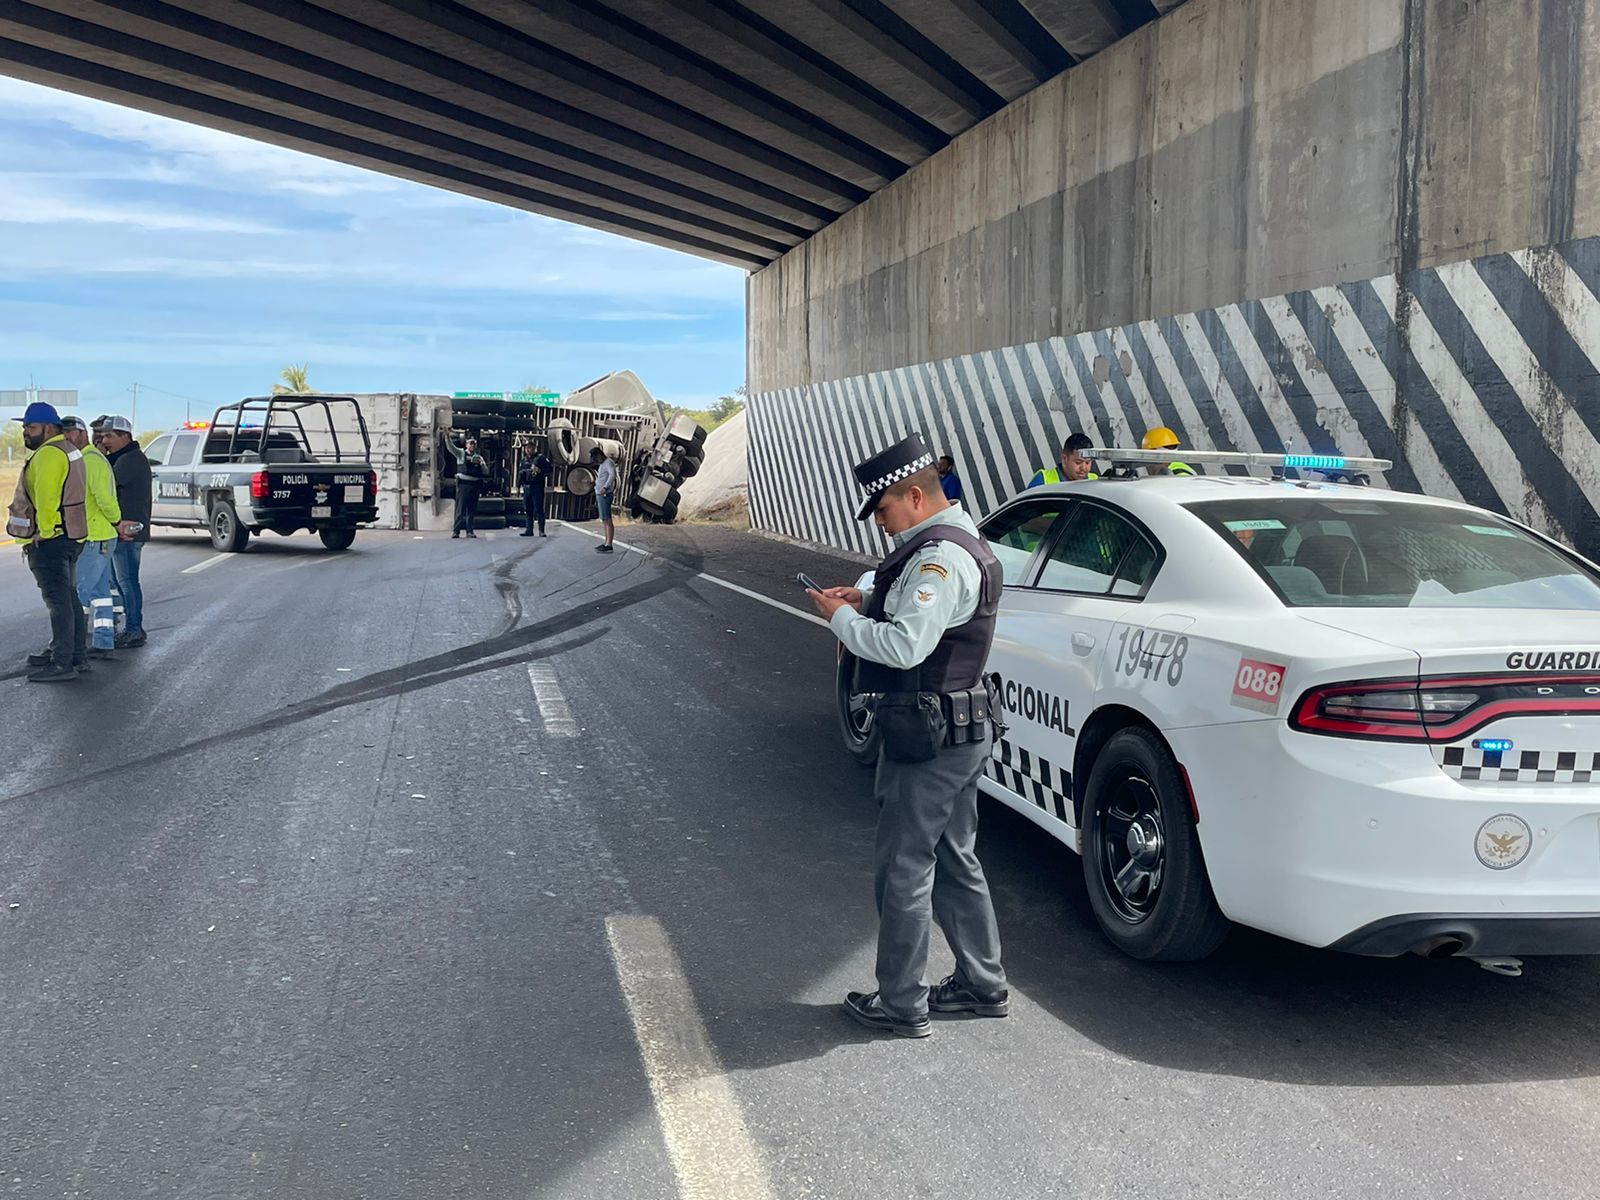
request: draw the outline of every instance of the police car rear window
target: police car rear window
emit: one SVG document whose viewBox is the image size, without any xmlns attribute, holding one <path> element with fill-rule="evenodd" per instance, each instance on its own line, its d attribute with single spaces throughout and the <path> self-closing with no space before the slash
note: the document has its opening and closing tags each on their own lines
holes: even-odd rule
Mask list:
<svg viewBox="0 0 1600 1200">
<path fill-rule="evenodd" d="M 1186 506 L 1256 570 L 1286 605 L 1297 607 L 1452 608 L 1540 608 L 1600 612 L 1600 578 L 1582 564 L 1498 517 L 1438 506 L 1365 500 L 1355 503 L 1299 497 L 1196 502 Z"/>
</svg>

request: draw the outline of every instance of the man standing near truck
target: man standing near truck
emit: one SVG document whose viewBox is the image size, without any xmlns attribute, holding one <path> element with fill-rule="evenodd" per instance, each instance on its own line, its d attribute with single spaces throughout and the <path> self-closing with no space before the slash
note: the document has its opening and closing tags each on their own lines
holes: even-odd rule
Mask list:
<svg viewBox="0 0 1600 1200">
<path fill-rule="evenodd" d="M 146 645 L 147 637 L 142 625 L 142 587 L 140 581 L 140 565 L 143 547 L 150 535 L 153 481 L 149 460 L 135 438 L 131 419 L 120 415 L 104 415 L 93 422 L 97 443 L 112 467 L 122 521 L 112 555 L 113 582 L 123 598 L 126 622 L 125 630 L 116 641 L 117 648 L 137 648 Z"/>
<path fill-rule="evenodd" d="M 55 682 L 75 679 L 78 671 L 89 669 L 84 659 L 86 622 L 76 594 L 75 566 L 87 534 L 86 501 L 87 473 L 82 454 L 63 439 L 61 417 L 50 403 L 30 403 L 22 418 L 25 448 L 33 452 L 24 465 L 10 509 L 6 532 L 21 542 L 50 617 L 52 634 L 50 663 L 39 666 L 26 677 L 31 682 Z"/>
<path fill-rule="evenodd" d="M 468 539 L 477 537 L 473 526 L 479 493 L 488 473 L 487 463 L 478 452 L 476 439 L 467 438 L 463 449 L 457 447 L 453 441 L 446 442 L 458 462 L 455 476 L 455 511 L 452 538 L 458 538 L 464 530 Z"/>
<path fill-rule="evenodd" d="M 603 450 L 597 447 L 591 451 L 591 463 L 597 467 L 595 488 L 599 515 L 604 531 L 604 541 L 595 551 L 602 553 L 613 553 L 614 528 L 613 504 L 616 487 L 616 466 Z"/>
<path fill-rule="evenodd" d="M 529 537 L 534 535 L 535 521 L 539 537 L 546 537 L 545 488 L 552 466 L 543 444 L 526 446 L 518 480 L 524 499 L 526 526 L 521 536 Z"/>
</svg>

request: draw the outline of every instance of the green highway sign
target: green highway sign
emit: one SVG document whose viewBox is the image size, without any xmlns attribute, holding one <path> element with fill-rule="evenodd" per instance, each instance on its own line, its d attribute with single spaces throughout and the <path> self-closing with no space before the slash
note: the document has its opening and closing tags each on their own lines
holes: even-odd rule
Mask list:
<svg viewBox="0 0 1600 1200">
<path fill-rule="evenodd" d="M 558 406 L 561 400 L 561 393 L 552 391 L 524 392 L 496 391 L 460 391 L 454 393 L 452 398 L 463 400 L 487 399 L 547 406 Z"/>
</svg>

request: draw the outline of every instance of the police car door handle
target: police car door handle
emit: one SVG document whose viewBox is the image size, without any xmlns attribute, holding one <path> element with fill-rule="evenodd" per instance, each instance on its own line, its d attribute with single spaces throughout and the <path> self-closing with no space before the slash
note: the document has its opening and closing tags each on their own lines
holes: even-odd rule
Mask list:
<svg viewBox="0 0 1600 1200">
<path fill-rule="evenodd" d="M 1091 651 L 1095 644 L 1095 639 L 1093 635 L 1083 632 L 1075 632 L 1072 637 L 1072 642 L 1075 650 L 1082 652 Z"/>
</svg>

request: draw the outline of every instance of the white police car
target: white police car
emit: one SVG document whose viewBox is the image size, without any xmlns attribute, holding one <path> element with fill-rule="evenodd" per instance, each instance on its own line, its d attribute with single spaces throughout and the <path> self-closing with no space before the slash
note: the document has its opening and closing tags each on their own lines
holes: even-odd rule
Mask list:
<svg viewBox="0 0 1600 1200">
<path fill-rule="evenodd" d="M 1235 922 L 1312 945 L 1376 955 L 1466 955 L 1486 962 L 1529 953 L 1600 953 L 1600 568 L 1537 532 L 1472 506 L 1339 483 L 1216 475 L 1112 480 L 1028 490 L 989 518 L 982 528 L 1004 566 L 1006 589 L 989 666 L 1001 676 L 1008 732 L 997 744 L 983 789 L 1080 852 L 1093 912 L 1110 940 L 1135 958 L 1181 960 L 1208 955 Z M 840 701 L 847 746 L 862 759 L 875 754 L 870 720 L 841 668 Z M 1186 453 L 1185 461 L 1286 459 Z M 1143 463 L 1160 455 L 1114 452 Z"/>
</svg>

